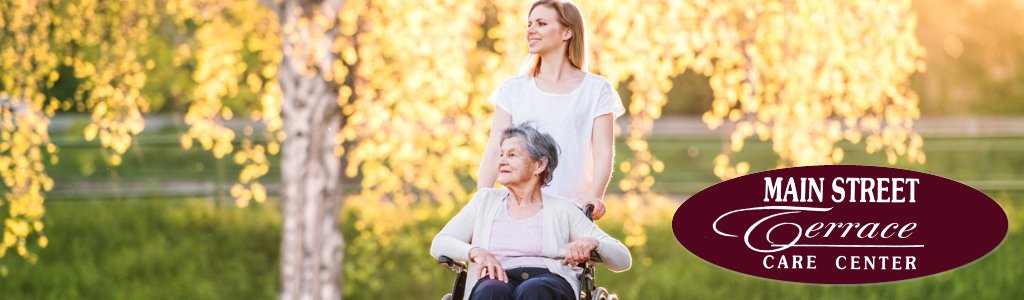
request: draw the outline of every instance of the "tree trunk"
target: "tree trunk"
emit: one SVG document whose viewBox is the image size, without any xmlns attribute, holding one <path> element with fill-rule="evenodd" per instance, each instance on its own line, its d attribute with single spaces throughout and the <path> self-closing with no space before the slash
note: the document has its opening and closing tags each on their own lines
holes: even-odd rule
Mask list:
<svg viewBox="0 0 1024 300">
<path fill-rule="evenodd" d="M 339 215 L 342 201 L 341 188 L 341 159 L 334 152 L 336 131 L 342 126 L 342 118 L 337 104 L 338 92 L 336 83 L 325 79 L 322 71 L 333 63 L 333 56 L 329 48 L 337 30 L 316 29 L 315 24 L 306 26 L 296 25 L 300 14 L 324 14 L 329 19 L 335 18 L 343 0 L 331 0 L 318 3 L 314 1 L 284 1 L 277 12 L 283 28 L 292 28 L 292 32 L 282 32 L 283 56 L 278 76 L 283 96 L 281 111 L 286 137 L 282 146 L 282 212 L 283 224 L 281 254 L 281 287 L 279 299 L 342 299 L 342 266 L 344 242 L 339 226 Z M 320 56 L 297 53 L 296 49 L 319 49 Z M 312 40 L 315 31 L 327 33 L 322 40 Z M 300 39 L 291 40 L 288 34 L 296 34 Z M 309 67 L 317 72 L 299 72 Z"/>
</svg>

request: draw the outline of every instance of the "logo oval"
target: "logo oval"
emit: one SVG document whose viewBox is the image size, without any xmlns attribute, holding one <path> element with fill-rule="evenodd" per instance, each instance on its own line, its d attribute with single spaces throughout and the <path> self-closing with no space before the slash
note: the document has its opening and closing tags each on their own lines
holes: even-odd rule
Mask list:
<svg viewBox="0 0 1024 300">
<path fill-rule="evenodd" d="M 975 261 L 994 250 L 1006 237 L 1009 223 L 1006 213 L 994 200 L 978 190 L 952 180 L 924 173 L 893 168 L 847 165 L 798 167 L 773 170 L 733 178 L 705 189 L 683 202 L 675 214 L 672 223 L 674 233 L 681 244 L 694 255 L 723 268 L 758 277 L 794 282 L 822 284 L 860 284 L 896 281 L 921 277 L 948 271 Z"/>
</svg>

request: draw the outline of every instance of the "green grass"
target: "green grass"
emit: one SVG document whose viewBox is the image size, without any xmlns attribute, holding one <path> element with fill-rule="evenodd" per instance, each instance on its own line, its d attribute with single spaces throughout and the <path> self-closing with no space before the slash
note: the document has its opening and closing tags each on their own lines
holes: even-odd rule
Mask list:
<svg viewBox="0 0 1024 300">
<path fill-rule="evenodd" d="M 258 206 L 242 209 L 231 207 L 215 207 L 197 200 L 151 200 L 118 203 L 107 201 L 50 202 L 44 217 L 45 231 L 50 241 L 47 248 L 29 247 L 40 256 L 34 266 L 20 257 L 12 250 L 0 262 L 6 266 L 8 274 L 0 279 L 0 295 L 6 299 L 268 299 L 276 297 L 278 281 L 278 250 L 280 246 L 280 215 L 273 206 Z"/>
</svg>

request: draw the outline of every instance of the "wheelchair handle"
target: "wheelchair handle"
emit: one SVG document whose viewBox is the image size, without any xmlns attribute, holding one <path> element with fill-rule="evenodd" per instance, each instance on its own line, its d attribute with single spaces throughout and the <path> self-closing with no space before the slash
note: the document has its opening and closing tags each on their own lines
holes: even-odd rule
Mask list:
<svg viewBox="0 0 1024 300">
<path fill-rule="evenodd" d="M 467 266 L 463 263 L 450 258 L 447 256 L 442 255 L 438 260 L 438 263 L 443 266 L 456 272 L 462 272 L 467 269 Z"/>
<path fill-rule="evenodd" d="M 592 213 L 595 208 L 593 204 L 587 204 L 584 209 L 584 212 L 586 216 L 589 220 L 593 221 L 592 214 Z M 591 251 L 591 257 L 590 261 L 599 263 L 603 262 L 603 260 L 600 256 L 597 251 Z M 584 265 L 580 263 L 580 267 L 584 267 Z"/>
<path fill-rule="evenodd" d="M 453 285 L 452 293 L 447 295 L 443 299 L 462 299 L 465 294 L 465 288 L 468 272 L 465 264 L 455 260 L 447 256 L 442 255 L 438 259 L 438 263 L 454 271 L 458 274 Z"/>
</svg>

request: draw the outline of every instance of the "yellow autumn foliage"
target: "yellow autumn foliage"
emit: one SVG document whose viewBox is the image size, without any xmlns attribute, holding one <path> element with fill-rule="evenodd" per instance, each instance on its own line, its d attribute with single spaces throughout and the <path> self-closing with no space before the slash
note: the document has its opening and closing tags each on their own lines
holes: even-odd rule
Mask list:
<svg viewBox="0 0 1024 300">
<path fill-rule="evenodd" d="M 314 72 L 339 86 L 337 102 L 345 118 L 339 128 L 329 128 L 338 144 L 327 148 L 343 159 L 347 178 L 361 177 L 361 193 L 345 200 L 359 208 L 360 241 L 383 246 L 395 241 L 389 234 L 422 218 L 425 213 L 450 214 L 473 192 L 462 187 L 460 178 L 474 177 L 487 138 L 492 110 L 486 98 L 504 78 L 515 75 L 526 54 L 525 25 L 529 3 L 517 0 L 455 1 L 430 0 L 416 1 L 348 0 L 338 12 L 318 10 L 294 16 L 296 25 L 338 30 L 339 38 L 326 42 L 323 32 L 310 32 L 312 40 L 330 44 L 330 54 L 297 46 L 282 50 L 282 39 L 298 39 L 296 28 L 280 28 L 279 16 L 255 0 L 169 0 L 164 2 L 75 0 L 0 0 L 0 101 L 6 101 L 0 113 L 0 175 L 6 188 L 2 201 L 11 211 L 0 247 L 0 257 L 11 247 L 27 258 L 27 236 L 38 233 L 40 246 L 48 243 L 42 232 L 43 194 L 54 185 L 42 166 L 41 147 L 52 153 L 60 151 L 50 143 L 46 128 L 56 108 L 90 111 L 92 121 L 83 132 L 88 140 L 99 138 L 109 164 L 118 165 L 135 135 L 142 131 L 149 101 L 139 92 L 146 83 L 146 71 L 156 67 L 139 46 L 148 42 L 151 26 L 164 16 L 181 28 L 194 25 L 194 34 L 174 47 L 175 67 L 189 61 L 195 68 L 191 78 L 197 86 L 182 94 L 189 106 L 180 142 L 185 149 L 197 144 L 218 158 L 229 157 L 242 166 L 239 182 L 230 191 L 240 207 L 269 197 L 259 179 L 270 171 L 266 156 L 277 154 L 284 146 L 278 66 L 286 54 L 324 65 L 307 65 L 303 72 Z M 866 152 L 884 151 L 892 164 L 902 157 L 923 164 L 922 139 L 910 128 L 919 116 L 918 99 L 908 86 L 909 75 L 923 70 L 923 49 L 913 35 L 916 20 L 908 1 L 855 0 L 833 1 L 797 0 L 688 1 L 680 0 L 623 1 L 577 0 L 588 21 L 594 72 L 631 91 L 628 126 L 619 131 L 632 153 L 618 168 L 628 175 L 616 184 L 626 192 L 609 211 L 626 216 L 626 245 L 645 245 L 643 208 L 663 206 L 664 199 L 650 192 L 655 177 L 666 165 L 651 154 L 646 138 L 667 99 L 674 75 L 693 71 L 709 76 L 715 99 L 703 118 L 710 128 L 732 128 L 726 149 L 742 152 L 746 138 L 770 139 L 784 166 L 839 163 L 845 153 L 833 145 L 841 140 L 864 141 Z M 83 81 L 71 102 L 49 104 L 41 91 L 60 79 L 55 70 L 60 64 L 74 69 L 74 76 Z M 728 152 L 715 158 L 714 173 L 724 180 L 750 172 L 750 166 Z M 239 134 L 225 125 L 226 120 L 245 117 L 263 122 L 267 132 L 254 133 L 250 127 Z M 222 101 L 241 92 L 252 92 L 252 114 L 227 108 Z M 437 211 L 421 212 L 414 203 L 426 200 L 437 202 Z M 243 60 L 243 52 L 257 56 L 257 62 Z M 91 51 L 72 51 L 71 43 Z"/>
</svg>

